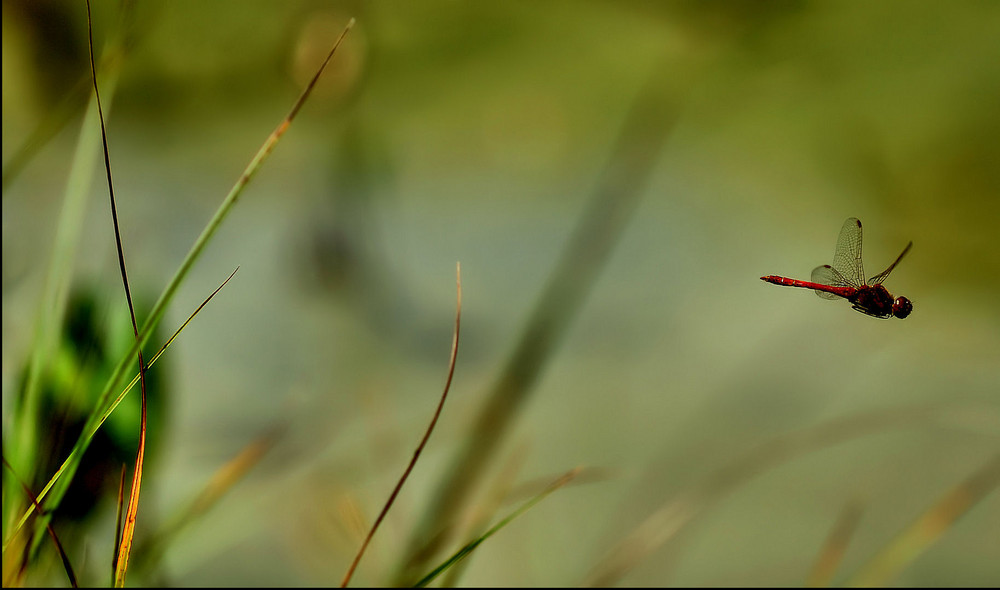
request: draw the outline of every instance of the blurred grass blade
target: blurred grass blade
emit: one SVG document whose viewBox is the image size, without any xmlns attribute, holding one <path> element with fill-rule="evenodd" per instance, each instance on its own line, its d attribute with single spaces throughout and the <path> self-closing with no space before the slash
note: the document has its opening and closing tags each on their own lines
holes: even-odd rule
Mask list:
<svg viewBox="0 0 1000 590">
<path fill-rule="evenodd" d="M 256 465 L 281 437 L 284 431 L 284 427 L 276 427 L 253 440 L 242 449 L 238 455 L 220 467 L 201 491 L 184 510 L 175 515 L 161 531 L 155 534 L 137 550 L 136 560 L 133 569 L 139 568 L 145 570 L 156 566 L 169 544 L 174 541 L 185 528 L 207 513 L 212 507 Z"/>
<path fill-rule="evenodd" d="M 70 583 L 74 588 L 78 587 L 77 579 L 68 556 L 63 547 L 50 522 L 46 522 L 46 528 L 60 557 L 61 561 Z M 32 493 L 30 489 L 15 472 L 5 457 L 2 457 L 3 464 L 11 474 L 12 479 L 16 480 L 19 485 L 26 496 L 35 507 L 37 511 L 42 514 L 37 499 Z"/>
<path fill-rule="evenodd" d="M 864 507 L 860 500 L 855 499 L 847 503 L 840 514 L 834 527 L 827 539 L 806 582 L 806 587 L 829 587 L 843 558 L 849 543 L 855 532 L 860 521 Z"/>
<path fill-rule="evenodd" d="M 595 564 L 582 585 L 602 587 L 613 585 L 641 561 L 675 537 L 702 512 L 757 475 L 804 454 L 860 437 L 894 428 L 943 422 L 953 417 L 940 406 L 928 404 L 909 408 L 898 408 L 852 415 L 828 421 L 815 426 L 772 438 L 712 473 L 702 481 L 673 496 L 650 515 Z"/>
<path fill-rule="evenodd" d="M 352 18 L 334 44 L 326 58 L 287 115 L 272 132 L 253 157 L 197 239 L 150 312 L 150 315 L 140 332 L 140 343 L 135 348 L 144 343 L 164 312 L 166 307 L 190 270 L 240 197 L 244 189 L 266 160 L 297 114 L 312 91 L 319 78 L 355 21 Z M 107 397 L 121 376 L 127 355 L 119 365 L 111 379 L 102 399 L 107 402 Z"/>
<path fill-rule="evenodd" d="M 100 417 L 110 406 L 110 396 L 124 375 L 126 367 L 152 333 L 180 285 L 235 204 L 246 186 L 277 144 L 311 93 L 323 71 L 355 22 L 352 18 L 334 44 L 323 63 L 287 115 L 264 142 L 234 185 L 199 236 L 153 307 L 136 340 L 123 355 L 108 379 L 96 405 L 80 435 L 67 463 L 39 495 L 39 500 L 51 488 L 51 501 L 55 507 L 63 496 L 78 465 L 79 459 L 99 426 Z M 35 508 L 29 506 L 15 527 L 20 528 Z"/>
<path fill-rule="evenodd" d="M 489 516 L 483 515 L 487 520 L 475 534 L 469 536 L 474 538 L 482 535 L 489 521 L 500 506 L 499 501 L 505 504 L 511 503 L 535 496 L 547 490 L 551 484 L 551 477 L 546 477 L 527 481 L 507 491 L 504 484 L 505 493 L 503 497 L 494 496 L 497 503 L 485 506 L 490 511 Z M 610 476 L 609 470 L 598 468 L 590 468 L 582 467 L 576 469 L 574 475 L 570 481 L 565 482 L 565 486 L 575 486 L 608 480 Z M 457 582 L 458 577 L 469 563 L 469 559 L 463 559 L 448 569 L 448 574 L 441 586 L 446 587 L 456 587 L 456 583 L 450 583 L 451 579 Z M 512 478 L 513 473 L 509 473 Z"/>
<path fill-rule="evenodd" d="M 109 401 L 110 393 L 121 379 L 126 366 L 152 332 L 180 284 L 235 203 L 245 187 L 269 155 L 311 92 L 318 79 L 354 22 L 353 18 L 338 39 L 316 74 L 288 114 L 265 141 L 232 188 L 193 246 L 170 282 L 155 304 L 140 332 L 137 340 L 123 356 L 110 377 L 89 420 L 80 437 L 71 457 L 78 456 L 85 450 L 100 422 L 99 416 L 110 407 Z M 54 495 L 57 502 L 68 484 L 61 483 L 61 477 L 57 477 Z M 68 464 L 68 475 L 74 472 L 78 458 Z M 18 529 L 30 513 L 30 507 L 18 525 Z M 50 486 L 46 486 L 39 498 L 43 496 Z"/>
<path fill-rule="evenodd" d="M 377 529 L 393 504 L 402 487 L 409 476 L 428 441 L 434 429 L 442 411 L 452 382 L 457 358 L 460 333 L 462 298 L 460 268 L 460 264 L 456 264 L 456 283 L 457 297 L 455 321 L 452 346 L 449 361 L 446 382 L 438 404 L 430 422 L 410 461 L 365 538 L 359 550 L 347 571 L 341 583 L 341 587 L 346 587 L 350 581 L 358 565 Z"/>
<path fill-rule="evenodd" d="M 608 161 L 597 182 L 592 197 L 567 243 L 508 360 L 490 389 L 465 442 L 443 477 L 420 523 L 414 530 L 394 581 L 394 585 L 410 585 L 451 538 L 455 524 L 469 497 L 534 388 L 545 367 L 597 279 L 632 215 L 677 118 L 676 92 L 669 87 L 669 80 L 657 68 L 631 105 Z"/>
<path fill-rule="evenodd" d="M 12 410 L 16 417 L 10 424 L 11 437 L 5 436 L 4 449 L 14 469 L 32 479 L 32 471 L 37 463 L 37 430 L 41 376 L 43 368 L 47 366 L 64 319 L 73 267 L 79 245 L 93 171 L 93 166 L 100 143 L 98 128 L 99 119 L 96 100 L 92 98 L 84 116 L 71 164 L 56 228 L 52 253 L 48 264 L 34 324 L 33 340 L 27 367 L 23 393 L 17 400 Z M 5 552 L 10 538 L 23 525 L 24 517 L 14 529 L 10 526 L 21 506 L 17 501 L 4 502 L 4 531 L 10 531 L 4 541 Z M 110 98 L 114 94 L 120 70 L 120 60 L 110 60 L 111 68 L 105 73 L 103 83 Z M 104 53 L 113 55 L 120 51 L 119 39 L 112 36 Z M 4 490 L 5 497 L 11 499 L 18 497 L 15 486 Z M 34 505 L 27 504 L 28 513 L 34 510 Z"/>
<path fill-rule="evenodd" d="M 494 534 L 531 508 L 553 492 L 569 482 L 581 471 L 579 467 L 564 474 L 536 496 L 532 498 L 495 525 L 480 537 L 466 545 L 444 562 L 416 583 L 415 587 L 425 587 L 440 575 L 465 558 L 482 543 Z"/>
<path fill-rule="evenodd" d="M 5 192 L 40 151 L 77 116 L 81 108 L 85 106 L 90 95 L 91 80 L 89 73 L 81 75 L 78 79 L 53 108 L 46 113 L 23 142 L 13 150 L 11 156 L 3 165 L 1 187 Z M 113 28 L 102 54 L 99 71 L 106 72 L 114 72 L 114 76 L 109 76 L 104 86 L 108 99 L 116 82 L 118 69 L 125 58 L 126 51 L 134 51 L 137 43 L 145 40 L 147 36 L 135 34 L 134 2 L 128 1 L 122 3 L 120 25 Z M 92 129 L 86 120 L 83 128 Z M 88 175 L 92 169 L 89 165 L 87 169 Z M 89 182 L 82 185 L 89 188 Z"/>
<path fill-rule="evenodd" d="M 11 157 L 3 166 L 0 184 L 3 191 L 7 191 L 12 182 L 16 179 L 24 168 L 47 143 L 71 121 L 81 107 L 87 102 L 90 82 L 89 76 L 81 76 L 70 90 L 53 109 L 49 111 L 23 143 L 15 149 Z M 105 63 L 107 59 L 102 59 L 102 67 Z"/>
<path fill-rule="evenodd" d="M 100 427 L 135 384 L 141 379 L 138 373 L 121 393 L 113 403 L 101 416 L 94 427 L 89 431 L 85 430 L 68 456 L 47 483 L 38 496 L 40 502 L 46 495 L 71 467 L 76 465 L 79 459 L 96 430 Z M 233 277 L 240 267 L 238 268 L 207 298 L 199 306 L 162 346 L 149 362 L 149 367 L 153 366 L 157 360 L 193 319 L 207 304 Z M 23 516 L 4 543 L 3 549 L 6 553 L 9 541 L 20 529 L 34 510 L 33 505 Z"/>
<path fill-rule="evenodd" d="M 484 534 L 505 500 L 509 496 L 513 483 L 524 464 L 527 454 L 527 445 L 521 445 L 507 460 L 494 479 L 484 500 L 470 518 L 469 532 L 465 535 L 467 539 L 466 543 L 470 543 Z M 471 561 L 464 559 L 451 567 L 442 583 L 443 587 L 457 587 L 460 578 Z"/>
<path fill-rule="evenodd" d="M 955 487 L 894 539 L 857 572 L 847 585 L 853 587 L 887 586 L 892 583 L 895 577 L 941 537 L 967 512 L 1000 484 L 1000 453 L 966 480 Z"/>
</svg>

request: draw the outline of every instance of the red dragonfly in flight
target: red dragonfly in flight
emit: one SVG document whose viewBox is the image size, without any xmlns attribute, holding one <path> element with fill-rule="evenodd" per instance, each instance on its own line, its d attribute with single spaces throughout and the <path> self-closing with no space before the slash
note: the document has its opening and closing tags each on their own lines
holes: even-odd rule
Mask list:
<svg viewBox="0 0 1000 590">
<path fill-rule="evenodd" d="M 851 302 L 854 309 L 868 315 L 883 319 L 893 317 L 904 319 L 912 312 L 912 303 L 905 297 L 894 298 L 881 284 L 912 247 L 912 241 L 908 243 L 896 260 L 884 271 L 865 280 L 862 259 L 862 224 L 857 218 L 851 217 L 844 222 L 838 238 L 833 265 L 821 265 L 812 271 L 810 282 L 773 275 L 763 276 L 761 280 L 779 285 L 814 289 L 817 295 L 826 299 L 844 298 Z"/>
</svg>

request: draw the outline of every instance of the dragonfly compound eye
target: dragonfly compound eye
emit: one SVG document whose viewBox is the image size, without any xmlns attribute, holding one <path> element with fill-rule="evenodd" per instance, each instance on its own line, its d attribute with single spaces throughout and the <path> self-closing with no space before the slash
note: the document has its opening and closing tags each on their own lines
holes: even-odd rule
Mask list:
<svg viewBox="0 0 1000 590">
<path fill-rule="evenodd" d="M 902 319 L 907 317 L 912 311 L 913 307 L 911 302 L 906 297 L 897 297 L 894 301 L 892 307 L 892 314 L 897 318 Z"/>
</svg>

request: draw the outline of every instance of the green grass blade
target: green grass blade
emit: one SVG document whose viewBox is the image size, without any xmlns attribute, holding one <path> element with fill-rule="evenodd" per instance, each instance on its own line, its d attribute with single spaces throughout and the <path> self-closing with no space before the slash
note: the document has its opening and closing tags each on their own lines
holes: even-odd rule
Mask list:
<svg viewBox="0 0 1000 590">
<path fill-rule="evenodd" d="M 496 381 L 492 385 L 466 440 L 449 467 L 413 533 L 394 580 L 393 585 L 410 585 L 453 534 L 458 517 L 499 448 L 503 439 L 516 422 L 521 409 L 531 397 L 544 368 L 558 349 L 559 344 L 597 280 L 635 210 L 664 145 L 673 130 L 678 111 L 672 103 L 676 100 L 660 75 L 655 74 L 632 104 L 607 164 L 595 186 L 594 192 L 532 312 L 515 347 Z"/>
<path fill-rule="evenodd" d="M 425 587 L 431 582 L 466 557 L 487 539 L 506 526 L 553 492 L 571 481 L 582 469 L 576 468 L 564 474 L 537 495 L 533 497 L 488 530 L 483 535 L 464 546 L 444 562 L 414 584 L 418 587 Z"/>
<path fill-rule="evenodd" d="M 81 456 L 87 445 L 97 430 L 111 414 L 117 406 L 136 383 L 141 379 L 138 373 L 100 417 L 95 428 L 85 430 L 67 458 L 56 471 L 36 498 L 41 501 L 59 481 L 71 479 Z M 238 270 L 238 267 L 186 320 L 161 347 L 148 363 L 151 368 L 164 352 L 193 319 L 207 304 L 233 277 Z M 4 543 L 3 550 L 6 551 L 10 542 L 18 532 L 33 511 L 33 506 L 25 512 Z"/>
<path fill-rule="evenodd" d="M 137 353 L 140 377 L 141 393 L 140 426 L 138 447 L 129 502 L 122 531 L 115 571 L 115 584 L 119 587 L 123 587 L 136 524 L 144 462 L 148 426 L 147 417 L 147 405 L 146 368 L 140 345 Z M 94 94 L 98 109 L 102 139 L 104 160 L 113 226 L 122 282 L 124 289 L 134 336 L 138 337 L 138 328 L 130 286 L 114 191 L 108 139 L 102 108 L 93 47 L 93 30 L 90 0 L 87 0 L 88 43 Z"/>
<path fill-rule="evenodd" d="M 231 189 L 192 247 L 168 284 L 157 300 L 133 343 L 116 365 L 66 463 L 39 495 L 40 501 L 47 492 L 53 494 L 49 501 L 53 507 L 58 505 L 67 488 L 82 455 L 100 424 L 102 415 L 111 407 L 111 395 L 123 377 L 126 369 L 161 319 L 168 305 L 188 273 L 242 194 L 243 190 L 266 160 L 295 117 L 310 94 L 320 76 L 355 21 L 351 20 L 336 41 L 327 57 L 288 114 L 278 125 L 262 145 Z M 17 524 L 14 531 L 20 528 L 34 510 L 30 505 Z"/>
<path fill-rule="evenodd" d="M 100 143 L 98 114 L 95 101 L 91 100 L 84 117 L 68 177 L 55 237 L 55 243 L 47 270 L 35 325 L 34 341 L 32 346 L 23 393 L 15 410 L 16 419 L 11 422 L 12 437 L 5 439 L 5 451 L 13 468 L 18 472 L 30 477 L 36 463 L 39 387 L 43 368 L 48 364 L 64 318 L 72 272 L 84 221 L 87 198 Z M 8 530 L 18 507 L 17 502 L 4 502 L 4 528 Z M 111 95 L 117 83 L 118 69 L 108 72 L 105 85 Z M 16 498 L 15 490 L 9 487 L 5 491 L 5 498 Z"/>
<path fill-rule="evenodd" d="M 72 587 L 78 587 L 77 579 L 74 570 L 61 542 L 56 534 L 54 529 L 50 523 L 47 523 L 47 530 L 61 560 L 65 572 Z M 2 460 L 4 466 L 10 470 L 12 479 L 16 481 L 26 496 L 37 509 L 38 507 L 38 501 L 26 484 L 19 478 L 5 457 Z"/>
</svg>

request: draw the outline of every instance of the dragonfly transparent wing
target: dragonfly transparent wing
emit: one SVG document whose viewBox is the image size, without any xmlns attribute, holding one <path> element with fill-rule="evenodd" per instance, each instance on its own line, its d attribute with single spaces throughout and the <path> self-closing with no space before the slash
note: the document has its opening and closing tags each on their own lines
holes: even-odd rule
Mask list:
<svg viewBox="0 0 1000 590">
<path fill-rule="evenodd" d="M 840 283 L 824 283 L 845 286 L 862 287 L 865 283 L 862 259 L 862 229 L 861 222 L 857 218 L 851 217 L 845 221 L 839 234 L 832 268 L 844 282 Z M 819 271 L 825 267 L 819 267 L 814 270 L 814 274 Z M 816 280 L 814 276 L 813 282 L 822 282 Z"/>
<path fill-rule="evenodd" d="M 822 265 L 814 269 L 811 274 L 811 282 L 816 283 L 840 287 L 854 287 L 841 273 L 829 265 Z M 814 290 L 815 293 L 822 298 L 831 300 L 840 298 L 838 295 L 824 291 Z"/>
<path fill-rule="evenodd" d="M 874 276 L 869 279 L 868 284 L 873 286 L 881 284 L 887 277 L 895 267 L 908 252 L 912 246 L 912 241 L 907 244 L 907 245 L 902 252 L 892 264 L 885 270 L 877 275 Z"/>
</svg>

